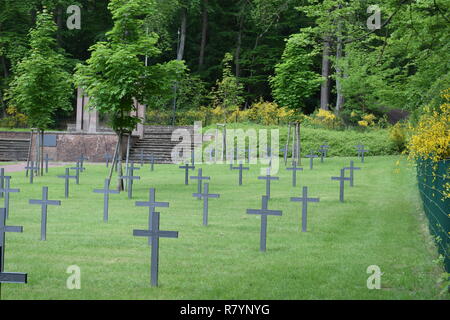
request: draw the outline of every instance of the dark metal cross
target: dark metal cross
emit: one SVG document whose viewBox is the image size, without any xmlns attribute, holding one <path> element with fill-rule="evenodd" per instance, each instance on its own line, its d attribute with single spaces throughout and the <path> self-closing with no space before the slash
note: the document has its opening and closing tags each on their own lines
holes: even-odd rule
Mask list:
<svg viewBox="0 0 450 320">
<path fill-rule="evenodd" d="M 7 219 L 9 216 L 9 194 L 12 193 L 16 193 L 20 192 L 20 189 L 11 189 L 10 186 L 10 182 L 11 178 L 10 176 L 6 176 L 4 177 L 5 181 L 5 185 L 4 187 L 0 189 L 0 192 L 4 194 L 4 201 L 5 213 Z"/>
<path fill-rule="evenodd" d="M 65 175 L 61 175 L 57 177 L 65 179 L 65 198 L 68 198 L 69 196 L 69 179 L 75 179 L 78 177 L 76 176 L 71 176 L 69 173 L 70 168 L 66 168 L 65 171 Z"/>
<path fill-rule="evenodd" d="M 160 208 L 165 208 L 169 207 L 169 202 L 156 202 L 155 196 L 155 192 L 156 192 L 155 188 L 150 188 L 149 191 L 149 201 L 147 202 L 143 202 L 139 201 L 135 202 L 135 206 L 142 207 L 148 207 L 149 209 L 149 230 L 153 230 L 152 219 L 153 215 L 155 212 L 155 208 L 162 207 Z M 151 245 L 151 243 L 152 239 L 150 237 L 149 239 L 149 245 Z"/>
<path fill-rule="evenodd" d="M 212 198 L 220 198 L 220 194 L 209 194 L 209 183 L 205 183 L 203 193 L 194 193 L 193 196 L 203 200 L 203 225 L 206 226 L 208 225 L 208 219 L 209 199 Z"/>
<path fill-rule="evenodd" d="M 319 149 L 318 148 L 318 152 L 320 152 L 321 163 L 325 162 L 324 161 L 324 158 L 328 157 L 327 156 L 327 154 L 329 150 L 329 146 L 327 145 L 321 145 Z"/>
<path fill-rule="evenodd" d="M 44 241 L 46 240 L 47 220 L 47 206 L 50 205 L 54 205 L 59 206 L 61 205 L 61 201 L 57 200 L 48 200 L 48 187 L 43 186 L 42 191 L 42 200 L 29 200 L 29 204 L 34 204 L 41 205 L 41 240 Z"/>
<path fill-rule="evenodd" d="M 152 246 L 151 251 L 151 285 L 156 287 L 158 284 L 159 257 L 159 238 L 163 237 L 166 238 L 178 238 L 178 232 L 174 231 L 160 231 L 160 212 L 155 212 L 152 216 L 152 221 L 153 229 L 149 230 L 134 230 L 133 233 L 134 236 L 143 237 L 147 237 L 151 239 Z"/>
<path fill-rule="evenodd" d="M 195 170 L 195 166 L 189 166 L 189 164 L 184 165 L 186 166 L 179 166 L 180 169 L 185 169 L 185 185 L 188 185 L 189 183 L 189 170 Z"/>
<path fill-rule="evenodd" d="M 155 158 L 153 153 L 152 152 L 149 156 L 150 160 L 150 165 L 151 171 L 154 171 Z"/>
<path fill-rule="evenodd" d="M 6 226 L 6 212 L 5 208 L 0 208 L 0 295 L 1 293 L 1 283 L 27 283 L 27 273 L 14 273 L 4 272 L 5 258 L 4 260 L 5 252 L 5 233 L 10 232 L 23 233 L 23 227 L 19 226 Z"/>
<path fill-rule="evenodd" d="M 109 167 L 109 163 L 113 158 L 113 156 L 107 153 L 105 153 L 104 158 L 106 162 L 106 166 L 107 168 Z"/>
<path fill-rule="evenodd" d="M 252 153 L 252 149 L 251 148 L 247 148 L 246 150 L 248 154 L 248 162 L 250 165 L 252 157 L 250 156 L 252 156 L 251 151 Z"/>
<path fill-rule="evenodd" d="M 140 151 L 140 164 L 142 168 L 144 165 L 144 151 L 142 148 Z"/>
<path fill-rule="evenodd" d="M 262 208 L 261 210 L 257 209 L 247 209 L 247 214 L 257 214 L 261 215 L 261 221 L 260 242 L 260 251 L 265 252 L 266 250 L 267 227 L 267 216 L 270 215 L 280 216 L 282 215 L 282 211 L 280 211 L 268 210 L 268 197 L 266 196 L 262 196 Z"/>
<path fill-rule="evenodd" d="M 345 169 L 341 169 L 340 172 L 340 177 L 332 177 L 331 180 L 341 181 L 340 182 L 340 201 L 343 202 L 344 202 L 344 187 L 345 181 L 349 181 L 351 179 L 345 177 Z"/>
<path fill-rule="evenodd" d="M 191 176 L 190 179 L 197 180 L 198 180 L 198 192 L 196 193 L 201 193 L 202 191 L 202 186 L 203 180 L 210 180 L 210 177 L 203 176 L 201 167 L 199 170 L 198 168 L 198 176 Z"/>
<path fill-rule="evenodd" d="M 4 172 L 4 168 L 0 168 L 0 190 L 3 189 L 4 185 L 4 179 L 5 177 Z M 3 196 L 3 192 L 0 192 L 0 198 L 4 197 Z"/>
<path fill-rule="evenodd" d="M 240 161 L 239 167 L 233 167 L 232 170 L 239 170 L 239 185 L 240 187 L 243 183 L 243 170 L 248 170 L 246 171 L 251 170 L 247 167 L 243 167 L 242 161 L 241 163 Z"/>
<path fill-rule="evenodd" d="M 104 188 L 102 189 L 94 189 L 93 192 L 96 193 L 104 194 L 104 213 L 103 218 L 104 222 L 107 222 L 109 218 L 109 213 L 108 215 L 109 209 L 109 194 L 117 194 L 121 193 L 117 190 L 112 190 L 108 187 L 110 187 L 110 181 L 109 179 L 105 179 Z"/>
<path fill-rule="evenodd" d="M 313 152 L 315 151 L 310 151 L 312 152 L 308 155 L 305 155 L 307 156 L 305 157 L 310 159 L 310 168 L 312 171 L 313 167 L 313 162 L 314 158 L 318 158 L 318 155 Z"/>
<path fill-rule="evenodd" d="M 79 161 L 80 161 L 80 165 L 83 169 L 84 160 L 89 160 L 89 158 L 87 158 L 83 155 L 85 154 L 81 154 L 81 156 L 76 160 Z"/>
<path fill-rule="evenodd" d="M 293 161 L 293 167 L 291 168 L 286 168 L 286 170 L 291 171 L 292 171 L 292 179 L 293 187 L 297 186 L 296 185 L 297 175 L 297 171 L 303 171 L 303 168 L 298 168 L 297 165 L 296 161 Z"/>
<path fill-rule="evenodd" d="M 348 167 L 344 167 L 344 170 L 349 170 L 350 172 L 350 187 L 353 187 L 354 185 L 354 170 L 361 170 L 361 168 L 359 167 L 354 167 L 354 163 L 352 159 L 350 162 L 350 166 Z"/>
<path fill-rule="evenodd" d="M 308 187 L 304 186 L 306 187 L 303 187 L 303 194 L 301 198 L 297 197 L 292 197 L 291 196 L 290 201 L 295 202 L 302 202 L 302 232 L 306 232 L 307 230 L 307 214 L 308 202 L 318 202 L 321 200 L 318 198 L 308 198 Z"/>
<path fill-rule="evenodd" d="M 370 151 L 367 149 L 361 148 L 363 149 L 359 149 L 358 151 L 360 155 L 361 159 L 361 162 L 364 163 L 365 153 L 367 153 Z"/>
<path fill-rule="evenodd" d="M 120 179 L 124 179 L 127 180 L 128 190 L 128 198 L 131 199 L 132 199 L 132 194 L 133 180 L 140 180 L 140 176 L 133 176 L 134 172 L 135 169 L 139 169 L 140 168 L 134 168 L 132 162 L 131 166 L 127 167 L 127 175 L 125 176 L 121 176 Z"/>
<path fill-rule="evenodd" d="M 356 145 L 355 148 L 357 149 L 357 153 L 358 157 L 361 157 L 361 162 L 364 163 L 365 152 L 366 153 L 370 151 L 364 148 L 366 147 L 363 145 Z"/>
<path fill-rule="evenodd" d="M 80 154 L 82 155 L 77 159 L 76 160 L 80 162 L 80 165 L 83 169 L 83 165 L 85 160 L 89 160 L 89 158 L 85 157 L 84 158 L 84 154 Z"/>
<path fill-rule="evenodd" d="M 267 199 L 270 199 L 271 189 L 271 181 L 279 180 L 279 177 L 271 177 L 269 171 L 268 174 L 266 176 L 262 176 L 258 177 L 258 180 L 266 180 L 266 195 Z"/>
<path fill-rule="evenodd" d="M 45 164 L 45 169 L 47 174 L 48 172 L 48 163 L 49 161 L 53 161 L 54 159 L 48 157 L 48 154 L 46 154 L 44 158 Z"/>
<path fill-rule="evenodd" d="M 31 185 L 33 183 L 33 179 L 34 173 L 36 169 L 39 169 L 39 167 L 34 165 L 36 164 L 33 162 L 35 161 L 31 161 L 31 165 L 26 166 L 25 169 L 30 171 L 29 178 L 30 176 L 30 181 Z"/>
<path fill-rule="evenodd" d="M 86 169 L 81 165 L 80 166 L 80 162 L 77 161 L 76 166 L 69 169 L 77 171 L 76 172 L 75 176 L 76 178 L 76 182 L 77 186 L 79 184 L 79 180 L 80 172 L 82 172 Z"/>
</svg>

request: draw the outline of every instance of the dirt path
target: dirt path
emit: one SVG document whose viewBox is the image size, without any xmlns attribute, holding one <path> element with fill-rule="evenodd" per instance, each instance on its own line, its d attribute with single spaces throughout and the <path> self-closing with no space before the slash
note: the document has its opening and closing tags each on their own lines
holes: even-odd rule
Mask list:
<svg viewBox="0 0 450 320">
<path fill-rule="evenodd" d="M 13 172 L 24 171 L 26 166 L 26 162 L 17 162 L 17 163 L 5 165 L 0 165 L 0 168 L 4 168 L 5 169 L 5 173 L 9 172 Z M 74 163 L 55 162 L 49 162 L 49 168 L 54 167 L 60 167 L 73 164 Z M 86 161 L 85 164 L 87 164 Z"/>
</svg>

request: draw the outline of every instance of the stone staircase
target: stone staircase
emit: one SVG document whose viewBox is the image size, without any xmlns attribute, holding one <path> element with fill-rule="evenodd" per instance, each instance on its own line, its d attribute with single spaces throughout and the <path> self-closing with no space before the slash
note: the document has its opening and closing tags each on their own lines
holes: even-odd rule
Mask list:
<svg viewBox="0 0 450 320">
<path fill-rule="evenodd" d="M 26 139 L 10 139 L 0 138 L 0 161 L 26 161 L 27 159 L 30 142 L 30 140 Z"/>
<path fill-rule="evenodd" d="M 180 144 L 180 141 L 171 141 L 173 131 L 177 129 L 187 129 L 191 134 L 191 146 L 184 146 L 192 150 L 194 139 L 193 134 L 194 130 L 194 126 L 145 126 L 144 131 L 144 138 L 137 141 L 130 150 L 129 160 L 136 163 L 140 162 L 141 156 L 140 157 L 142 151 L 144 155 L 144 163 L 150 163 L 150 154 L 153 154 L 155 158 L 155 163 L 163 164 L 172 163 L 172 158 L 171 154 L 174 147 Z"/>
</svg>

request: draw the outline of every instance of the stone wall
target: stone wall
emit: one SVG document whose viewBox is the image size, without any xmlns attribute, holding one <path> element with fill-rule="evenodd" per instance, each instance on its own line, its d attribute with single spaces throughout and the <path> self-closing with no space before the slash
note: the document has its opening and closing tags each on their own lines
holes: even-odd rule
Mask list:
<svg viewBox="0 0 450 320">
<path fill-rule="evenodd" d="M 114 153 L 117 141 L 117 135 L 114 133 L 90 133 L 56 132 L 46 132 L 47 136 L 52 135 L 56 135 L 56 146 L 52 147 L 44 147 L 44 154 L 48 154 L 49 158 L 53 159 L 53 161 L 74 162 L 82 154 L 89 159 L 88 162 L 103 162 L 105 153 L 113 154 Z M 0 138 L 21 139 L 30 139 L 30 132 L 5 132 L 0 132 Z M 32 143 L 32 160 L 34 160 L 35 156 L 36 135 L 33 136 Z M 131 146 L 140 138 L 136 136 L 132 136 L 131 142 Z M 127 138 L 125 137 L 123 141 L 123 145 L 126 146 Z M 124 147 L 123 156 L 125 156 L 126 151 L 126 147 Z"/>
</svg>

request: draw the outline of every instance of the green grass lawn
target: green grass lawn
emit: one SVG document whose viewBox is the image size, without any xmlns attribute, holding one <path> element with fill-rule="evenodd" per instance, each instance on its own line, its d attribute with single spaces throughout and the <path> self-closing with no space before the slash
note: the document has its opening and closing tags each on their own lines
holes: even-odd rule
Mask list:
<svg viewBox="0 0 450 320">
<path fill-rule="evenodd" d="M 273 183 L 269 209 L 283 210 L 282 217 L 268 217 L 267 253 L 259 252 L 260 217 L 246 214 L 247 208 L 260 208 L 265 188 L 264 181 L 257 180 L 259 166 L 251 166 L 251 170 L 244 173 L 244 186 L 238 187 L 238 171 L 231 172 L 226 165 L 203 165 L 204 175 L 211 176 L 210 193 L 221 193 L 221 198 L 210 200 L 209 227 L 202 227 L 202 202 L 191 196 L 197 189 L 196 184 L 184 185 L 184 171 L 173 165 L 156 165 L 154 173 L 146 166 L 138 172 L 142 179 L 134 183 L 134 200 L 128 200 L 126 192 L 110 197 L 109 223 L 103 223 L 103 195 L 92 193 L 93 188 L 102 188 L 107 172 L 104 165 L 88 165 L 77 186 L 71 180 L 70 199 L 64 200 L 64 180 L 55 177 L 64 172 L 63 168 L 50 168 L 48 176 L 36 178 L 31 186 L 23 172 L 12 173 L 13 187 L 22 189 L 20 193 L 11 195 L 10 218 L 6 224 L 24 226 L 24 233 L 7 233 L 6 238 L 6 272 L 28 272 L 29 284 L 2 284 L 2 299 L 436 299 L 441 298 L 436 282 L 443 270 L 433 262 L 437 254 L 427 230 L 416 185 L 414 170 L 403 159 L 400 172 L 395 173 L 397 157 L 381 157 L 367 157 L 366 163 L 355 162 L 364 169 L 356 173 L 355 188 L 346 187 L 346 202 L 340 204 L 338 182 L 330 180 L 352 158 L 329 158 L 322 165 L 318 160 L 311 172 L 304 159 L 305 171 L 299 173 L 297 188 L 291 187 L 291 175 L 282 165 L 279 173 L 280 181 Z M 161 208 L 161 230 L 179 231 L 179 239 L 160 239 L 160 255 L 159 288 L 150 287 L 150 251 L 146 238 L 132 237 L 133 229 L 148 229 L 148 208 L 134 207 L 134 202 L 147 200 L 149 187 L 157 188 L 156 201 L 170 201 L 170 208 Z M 40 199 L 43 185 L 49 186 L 49 198 L 62 200 L 62 207 L 49 207 L 47 241 L 40 241 L 40 206 L 28 205 L 28 199 Z M 308 185 L 310 197 L 320 197 L 320 202 L 309 206 L 308 233 L 298 232 L 301 204 L 288 201 L 290 197 L 300 196 L 303 185 Z M 381 290 L 367 290 L 367 269 L 369 265 L 378 265 L 383 273 Z M 81 290 L 66 289 L 67 269 L 71 264 L 81 267 Z"/>
</svg>

